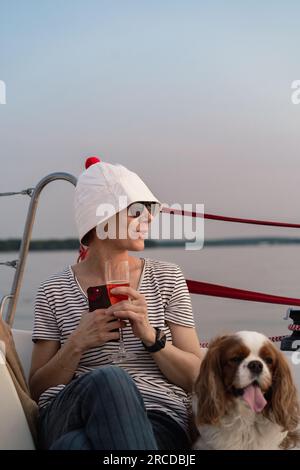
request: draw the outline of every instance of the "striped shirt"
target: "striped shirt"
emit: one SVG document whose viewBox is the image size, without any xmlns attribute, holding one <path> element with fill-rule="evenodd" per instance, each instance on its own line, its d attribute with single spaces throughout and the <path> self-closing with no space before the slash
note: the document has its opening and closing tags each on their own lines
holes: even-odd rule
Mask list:
<svg viewBox="0 0 300 470">
<path fill-rule="evenodd" d="M 34 326 L 32 338 L 34 342 L 39 339 L 59 341 L 62 346 L 78 325 L 81 317 L 88 309 L 88 300 L 86 294 L 81 288 L 70 265 L 62 271 L 53 275 L 41 284 L 36 297 Z M 161 328 L 165 331 L 168 341 L 172 342 L 172 337 L 168 322 L 188 327 L 194 328 L 194 321 L 190 296 L 185 279 L 180 267 L 174 263 L 145 258 L 144 263 L 137 290 L 144 295 L 147 303 L 148 315 L 151 326 Z M 126 350 L 131 351 L 136 354 L 136 360 L 118 365 L 131 376 L 142 395 L 147 410 L 155 410 L 165 413 L 173 418 L 188 433 L 191 420 L 191 396 L 180 387 L 170 382 L 162 373 L 150 353 L 146 351 L 140 340 L 134 336 L 129 324 L 123 331 Z M 110 364 L 110 355 L 118 350 L 118 341 L 113 341 L 98 347 L 91 348 L 83 353 L 75 373 L 75 378 L 100 366 Z M 66 385 L 60 384 L 48 389 L 41 394 L 39 401 L 39 408 L 46 407 Z"/>
</svg>

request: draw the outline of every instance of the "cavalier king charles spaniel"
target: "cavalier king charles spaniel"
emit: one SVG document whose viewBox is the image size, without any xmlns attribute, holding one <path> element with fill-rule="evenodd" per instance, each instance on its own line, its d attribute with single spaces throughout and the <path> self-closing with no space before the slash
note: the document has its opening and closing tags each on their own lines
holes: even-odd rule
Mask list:
<svg viewBox="0 0 300 470">
<path fill-rule="evenodd" d="M 202 363 L 199 376 L 195 385 L 193 404 L 196 425 L 200 435 L 194 445 L 193 449 L 263 449 L 287 449 L 299 445 L 299 408 L 298 393 L 293 381 L 289 365 L 285 357 L 271 342 L 268 338 L 258 332 L 242 331 L 237 333 L 218 337 L 212 341 Z"/>
</svg>

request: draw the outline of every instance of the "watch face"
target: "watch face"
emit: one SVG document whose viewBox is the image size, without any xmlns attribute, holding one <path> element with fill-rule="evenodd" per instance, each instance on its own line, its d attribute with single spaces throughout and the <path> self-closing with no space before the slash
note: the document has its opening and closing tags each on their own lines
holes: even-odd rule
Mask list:
<svg viewBox="0 0 300 470">
<path fill-rule="evenodd" d="M 158 351 L 164 347 L 166 343 L 166 336 L 165 331 L 157 327 L 154 327 L 156 331 L 156 339 L 155 343 L 151 346 L 147 346 L 143 343 L 146 350 L 150 352 L 154 352 Z"/>
<path fill-rule="evenodd" d="M 164 331 L 162 330 L 160 330 L 159 333 L 158 340 L 161 340 L 165 335 Z"/>
<path fill-rule="evenodd" d="M 164 331 L 162 330 L 160 330 L 158 338 L 158 341 L 159 345 L 163 347 L 165 345 L 166 339 L 166 335 Z"/>
</svg>

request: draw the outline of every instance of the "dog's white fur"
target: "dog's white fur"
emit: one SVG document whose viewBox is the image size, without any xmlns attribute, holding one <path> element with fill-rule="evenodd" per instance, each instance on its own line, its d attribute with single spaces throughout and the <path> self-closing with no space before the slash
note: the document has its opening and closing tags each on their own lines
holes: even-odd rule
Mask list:
<svg viewBox="0 0 300 470">
<path fill-rule="evenodd" d="M 287 435 L 287 431 L 282 432 L 280 426 L 263 417 L 261 414 L 255 414 L 240 397 L 235 406 L 230 413 L 221 419 L 220 425 L 216 426 L 210 425 L 203 425 L 198 428 L 200 435 L 192 448 L 202 450 L 273 450 L 278 450 L 281 443 Z M 193 409 L 195 400 L 193 397 Z"/>
</svg>

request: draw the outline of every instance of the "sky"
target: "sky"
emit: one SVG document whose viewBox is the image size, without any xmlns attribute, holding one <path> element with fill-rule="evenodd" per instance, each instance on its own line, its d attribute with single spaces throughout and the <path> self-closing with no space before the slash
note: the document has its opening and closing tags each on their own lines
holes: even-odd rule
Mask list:
<svg viewBox="0 0 300 470">
<path fill-rule="evenodd" d="M 160 201 L 168 203 L 204 204 L 206 212 L 235 216 L 299 222 L 300 169 L 300 106 L 291 102 L 291 82 L 300 79 L 299 45 L 300 41 L 300 3 L 296 1 L 248 1 L 106 0 L 0 0 L 0 79 L 6 83 L 6 105 L 0 104 L 0 192 L 15 191 L 34 186 L 47 174 L 61 170 L 78 176 L 83 169 L 85 156 L 99 154 L 104 161 L 123 164 L 141 177 Z M 77 236 L 73 211 L 73 187 L 68 183 L 54 182 L 42 194 L 32 238 L 60 238 Z M 0 199 L 1 228 L 0 238 L 21 237 L 23 230 L 29 198 L 24 196 Z M 296 235 L 294 231 L 212 222 L 206 222 L 205 237 L 267 235 Z"/>
</svg>

